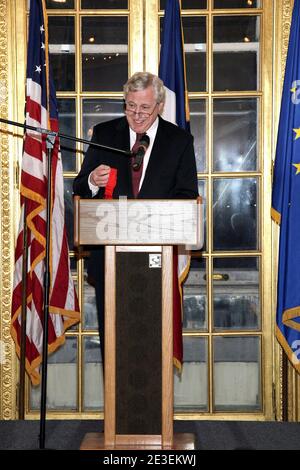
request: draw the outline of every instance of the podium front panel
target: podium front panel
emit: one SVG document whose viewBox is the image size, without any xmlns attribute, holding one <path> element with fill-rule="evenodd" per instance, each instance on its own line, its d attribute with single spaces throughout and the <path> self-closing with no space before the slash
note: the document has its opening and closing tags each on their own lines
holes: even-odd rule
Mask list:
<svg viewBox="0 0 300 470">
<path fill-rule="evenodd" d="M 116 434 L 132 434 L 157 435 L 161 434 L 162 398 L 162 271 L 159 261 L 161 253 L 125 252 L 118 252 L 116 256 L 116 410 Z"/>
</svg>

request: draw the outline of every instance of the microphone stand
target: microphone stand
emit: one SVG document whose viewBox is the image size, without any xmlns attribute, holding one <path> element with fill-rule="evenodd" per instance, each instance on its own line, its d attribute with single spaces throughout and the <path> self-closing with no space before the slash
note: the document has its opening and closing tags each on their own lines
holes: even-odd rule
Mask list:
<svg viewBox="0 0 300 470">
<path fill-rule="evenodd" d="M 48 331 L 49 309 L 50 281 L 50 239 L 51 235 L 50 231 L 51 209 L 51 195 L 52 173 L 52 152 L 56 137 L 55 133 L 53 134 L 48 134 L 46 139 L 47 155 L 47 191 L 46 214 L 46 243 L 44 283 L 44 302 L 43 334 L 42 357 L 42 367 L 41 390 L 40 417 L 40 424 L 39 447 L 41 449 L 45 449 L 46 409 L 47 385 L 48 352 Z"/>
<path fill-rule="evenodd" d="M 101 149 L 120 153 L 126 156 L 132 156 L 131 152 L 91 142 L 85 139 L 78 138 L 50 130 L 0 118 L 0 122 L 30 130 L 47 135 L 46 139 L 47 155 L 47 179 L 48 183 L 47 190 L 46 213 L 46 243 L 44 283 L 44 290 L 43 303 L 44 307 L 43 330 L 42 363 L 41 393 L 40 416 L 40 425 L 39 448 L 45 450 L 45 444 L 46 410 L 47 384 L 48 348 L 48 331 L 49 309 L 50 281 L 50 242 L 51 232 L 50 234 L 51 204 L 52 164 L 52 152 L 56 137 L 58 137 L 91 145 Z M 27 308 L 26 297 L 26 291 L 23 296 L 22 308 Z M 22 329 L 26 338 L 26 324 Z M 27 232 L 24 218 L 24 226 L 23 233 Z M 22 290 L 24 289 L 24 285 L 22 285 Z M 25 345 L 24 339 L 22 344 Z"/>
<path fill-rule="evenodd" d="M 115 152 L 122 154 L 128 157 L 132 156 L 131 152 L 97 143 L 92 142 L 86 139 L 77 138 L 73 136 L 68 135 L 39 127 L 36 127 L 21 123 L 1 118 L 0 117 L 0 122 L 27 129 L 51 136 L 62 138 L 94 146 L 104 150 Z"/>
</svg>

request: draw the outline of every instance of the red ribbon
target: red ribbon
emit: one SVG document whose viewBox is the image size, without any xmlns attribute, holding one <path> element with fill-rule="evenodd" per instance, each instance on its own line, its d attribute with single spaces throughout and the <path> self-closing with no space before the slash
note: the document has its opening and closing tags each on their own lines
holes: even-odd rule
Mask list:
<svg viewBox="0 0 300 470">
<path fill-rule="evenodd" d="M 107 184 L 105 188 L 104 199 L 112 199 L 113 195 L 113 192 L 117 182 L 117 169 L 111 167 L 109 177 Z"/>
</svg>

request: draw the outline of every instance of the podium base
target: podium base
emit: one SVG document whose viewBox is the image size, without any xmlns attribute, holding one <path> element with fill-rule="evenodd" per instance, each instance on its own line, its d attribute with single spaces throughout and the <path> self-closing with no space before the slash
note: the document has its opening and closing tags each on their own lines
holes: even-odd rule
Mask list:
<svg viewBox="0 0 300 470">
<path fill-rule="evenodd" d="M 161 445 L 156 444 L 152 445 L 144 443 L 145 444 L 139 444 L 111 446 L 104 446 L 104 433 L 87 433 L 84 438 L 80 446 L 80 450 L 195 450 L 195 435 L 191 433 L 174 433 L 173 444 L 171 447 L 165 447 Z"/>
</svg>

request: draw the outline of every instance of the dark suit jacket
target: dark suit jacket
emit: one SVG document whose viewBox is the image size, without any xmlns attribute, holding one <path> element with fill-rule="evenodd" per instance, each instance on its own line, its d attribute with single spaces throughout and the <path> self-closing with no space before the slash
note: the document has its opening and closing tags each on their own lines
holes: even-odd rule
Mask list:
<svg viewBox="0 0 300 470">
<path fill-rule="evenodd" d="M 164 199 L 181 198 L 186 199 L 198 197 L 197 176 L 193 142 L 193 137 L 185 131 L 159 117 L 159 123 L 156 136 L 142 186 L 137 198 Z M 121 154 L 102 150 L 90 146 L 87 152 L 80 171 L 74 182 L 74 193 L 85 198 L 93 197 L 88 185 L 88 176 L 99 164 L 106 164 L 117 169 L 117 183 L 113 195 L 114 199 L 122 195 L 133 199 L 130 161 L 131 159 Z M 130 145 L 129 127 L 125 117 L 95 125 L 93 134 L 92 141 L 103 145 L 130 151 Z M 102 187 L 95 197 L 101 198 L 105 192 Z"/>
<path fill-rule="evenodd" d="M 159 123 L 155 140 L 143 182 L 138 198 L 163 199 L 181 198 L 185 199 L 196 198 L 198 194 L 197 176 L 193 142 L 193 137 L 185 131 L 159 117 Z M 92 194 L 88 185 L 89 174 L 100 164 L 106 164 L 117 169 L 117 183 L 113 195 L 113 199 L 123 195 L 133 199 L 131 172 L 131 159 L 118 153 L 98 149 L 90 145 L 79 173 L 74 182 L 73 188 L 75 194 L 85 198 L 91 198 Z M 130 138 L 129 127 L 125 117 L 95 125 L 93 134 L 92 142 L 124 150 L 130 150 Z M 101 342 L 103 346 L 104 302 L 104 252 L 103 248 L 92 249 L 88 267 L 88 275 L 95 283 Z M 104 188 L 101 188 L 95 197 L 100 199 L 104 194 Z M 102 355 L 104 354 L 102 345 Z"/>
</svg>

